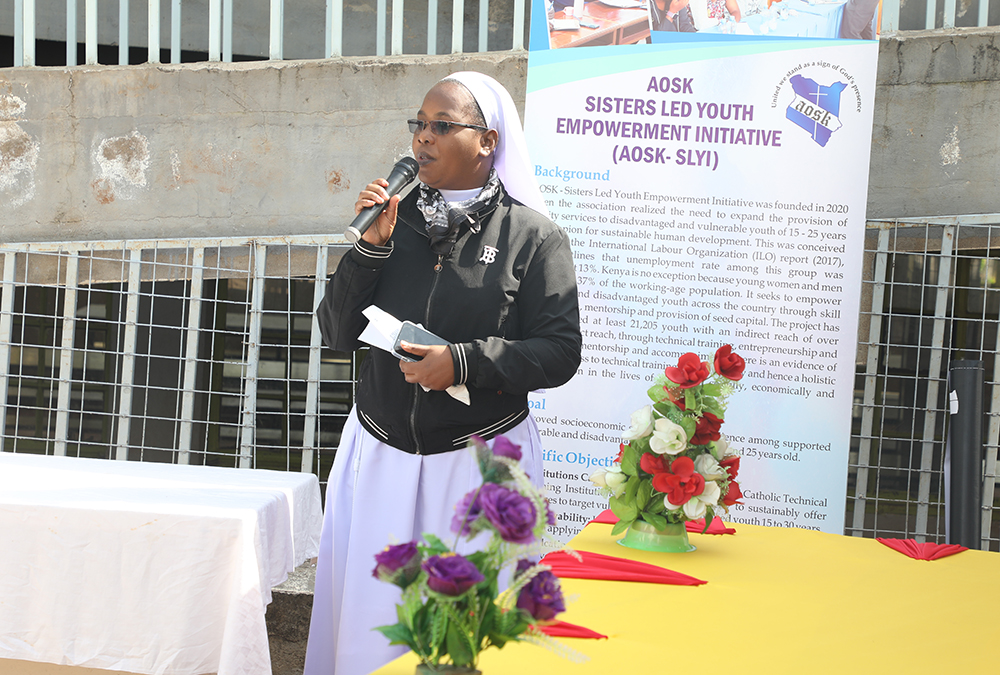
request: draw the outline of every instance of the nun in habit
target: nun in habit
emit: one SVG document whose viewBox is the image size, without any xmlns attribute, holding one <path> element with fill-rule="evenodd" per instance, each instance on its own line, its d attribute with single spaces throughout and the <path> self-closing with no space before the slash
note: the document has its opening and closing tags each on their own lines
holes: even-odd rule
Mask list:
<svg viewBox="0 0 1000 675">
<path fill-rule="evenodd" d="M 575 275 L 568 235 L 550 220 L 534 176 L 516 108 L 508 92 L 495 79 L 476 72 L 460 72 L 439 81 L 427 93 L 410 124 L 413 155 L 419 165 L 419 186 L 404 197 L 387 195 L 385 179 L 375 179 L 361 191 L 354 210 L 388 202 L 384 212 L 340 262 L 316 315 L 329 348 L 348 352 L 362 346 L 358 338 L 368 321 L 360 312 L 373 304 L 399 319 L 421 324 L 450 345 L 401 345 L 421 360 L 410 362 L 373 348 L 362 363 L 355 403 L 346 422 L 328 483 L 305 675 L 362 675 L 405 653 L 405 647 L 393 646 L 374 627 L 395 623 L 399 588 L 373 578 L 374 556 L 389 544 L 417 540 L 427 531 L 450 543 L 456 539 L 450 527 L 455 504 L 482 482 L 474 456 L 466 447 L 473 435 L 492 441 L 499 434 L 521 447 L 523 468 L 540 487 L 543 481 L 541 437 L 528 408 L 527 392 L 564 385 L 580 364 L 581 339 Z M 460 544 L 459 553 L 475 549 L 474 541 Z"/>
</svg>

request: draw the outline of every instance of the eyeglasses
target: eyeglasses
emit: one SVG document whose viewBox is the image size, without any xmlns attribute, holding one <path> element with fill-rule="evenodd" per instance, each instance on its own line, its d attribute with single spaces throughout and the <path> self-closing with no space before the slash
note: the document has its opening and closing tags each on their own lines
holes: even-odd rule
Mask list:
<svg viewBox="0 0 1000 675">
<path fill-rule="evenodd" d="M 415 134 L 422 132 L 424 128 L 429 126 L 433 135 L 438 136 L 443 136 L 449 134 L 452 127 L 458 127 L 476 129 L 482 131 L 488 131 L 487 127 L 471 124 L 449 121 L 439 120 L 427 121 L 416 119 L 409 119 L 407 122 L 410 133 Z"/>
</svg>

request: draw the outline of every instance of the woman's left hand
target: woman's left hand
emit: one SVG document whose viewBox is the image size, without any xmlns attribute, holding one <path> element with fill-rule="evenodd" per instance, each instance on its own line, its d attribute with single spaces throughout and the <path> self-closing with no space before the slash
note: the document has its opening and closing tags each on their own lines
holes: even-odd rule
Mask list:
<svg viewBox="0 0 1000 675">
<path fill-rule="evenodd" d="M 419 345 L 401 341 L 400 345 L 403 350 L 415 355 L 424 357 L 420 361 L 412 362 L 400 361 L 400 369 L 403 373 L 407 382 L 419 384 L 432 390 L 444 390 L 454 384 L 454 366 L 450 348 L 445 345 Z"/>
</svg>

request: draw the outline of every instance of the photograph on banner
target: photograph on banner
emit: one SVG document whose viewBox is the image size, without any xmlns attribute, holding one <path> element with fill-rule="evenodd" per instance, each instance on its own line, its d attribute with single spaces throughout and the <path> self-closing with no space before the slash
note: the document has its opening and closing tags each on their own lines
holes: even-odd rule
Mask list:
<svg viewBox="0 0 1000 675">
<path fill-rule="evenodd" d="M 830 39 L 876 39 L 878 26 L 880 5 L 877 0 L 745 0 L 648 0 L 652 42 L 671 41 L 678 33 L 697 34 L 706 38 L 721 36 L 758 36 Z"/>
<path fill-rule="evenodd" d="M 650 20 L 649 0 L 594 0 L 587 2 L 580 0 L 544 0 L 549 32 L 549 47 L 553 49 L 573 47 L 632 44 L 649 41 L 651 25 Z"/>
<path fill-rule="evenodd" d="M 572 47 L 617 45 L 670 41 L 679 33 L 699 34 L 707 39 L 722 36 L 759 36 L 831 39 L 877 39 L 881 4 L 875 0 L 691 0 L 544 0 L 549 32 L 549 47 L 553 49 Z"/>
<path fill-rule="evenodd" d="M 729 404 L 721 430 L 741 456 L 742 504 L 730 508 L 730 522 L 809 528 L 842 534 L 846 495 L 877 42 L 773 39 L 716 41 L 709 50 L 677 43 L 542 52 L 529 55 L 525 126 L 537 177 L 551 215 L 570 237 L 577 266 L 584 346 L 580 372 L 568 385 L 529 398 L 544 441 L 546 486 L 559 519 L 554 535 L 565 542 L 608 505 L 590 475 L 611 466 L 634 412 L 650 402 L 645 390 L 686 352 L 710 364 L 717 349 L 727 344 L 746 360 L 746 369 Z"/>
</svg>

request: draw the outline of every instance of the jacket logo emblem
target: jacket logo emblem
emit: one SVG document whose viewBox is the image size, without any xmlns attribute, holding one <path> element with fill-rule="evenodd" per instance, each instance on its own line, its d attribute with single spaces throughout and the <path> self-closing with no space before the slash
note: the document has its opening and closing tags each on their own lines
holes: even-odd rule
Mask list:
<svg viewBox="0 0 1000 675">
<path fill-rule="evenodd" d="M 499 249 L 489 246 L 484 246 L 482 257 L 478 260 L 486 264 L 490 264 L 494 262 Z"/>
</svg>

